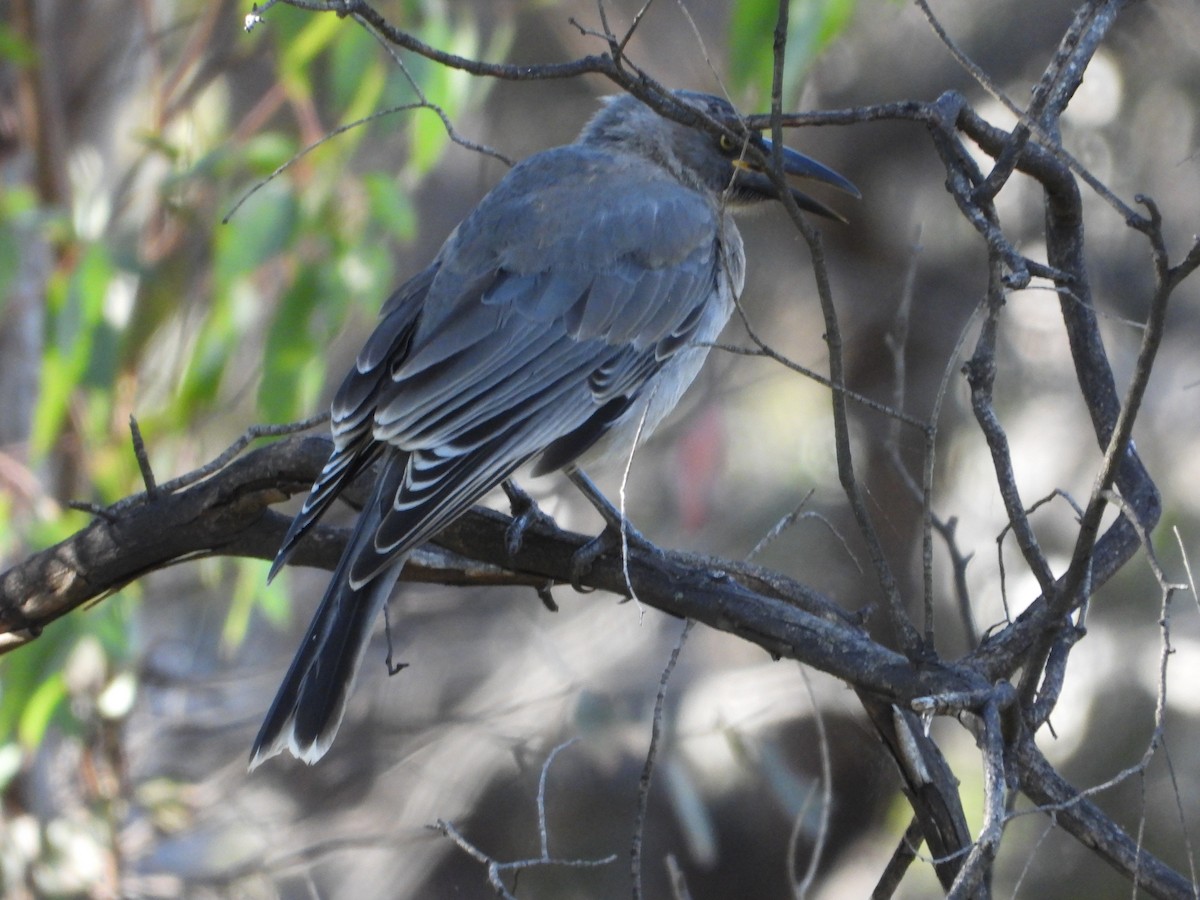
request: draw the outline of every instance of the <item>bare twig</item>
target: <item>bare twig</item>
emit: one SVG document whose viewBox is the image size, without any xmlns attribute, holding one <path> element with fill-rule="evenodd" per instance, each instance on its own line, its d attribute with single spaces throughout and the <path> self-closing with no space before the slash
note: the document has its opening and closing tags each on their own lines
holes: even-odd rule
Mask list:
<svg viewBox="0 0 1200 900">
<path fill-rule="evenodd" d="M 914 818 L 905 831 L 871 894 L 871 900 L 889 900 L 893 897 L 910 865 L 916 859 L 918 850 L 923 837 L 923 831 L 920 820 Z"/>
<path fill-rule="evenodd" d="M 666 691 L 669 681 L 694 622 L 688 618 L 672 650 L 667 663 L 661 675 L 653 713 L 651 737 L 638 786 L 637 802 L 630 853 L 632 896 L 637 900 L 642 897 L 642 851 L 644 836 L 644 827 L 648 809 L 649 795 L 663 728 Z"/>
<path fill-rule="evenodd" d="M 503 880 L 505 875 L 535 868 L 552 867 L 579 868 L 596 868 L 616 861 L 618 855 L 614 854 L 598 859 L 574 859 L 554 858 L 549 851 L 549 840 L 546 818 L 545 794 L 548 771 L 558 753 L 576 743 L 577 739 L 571 739 L 555 747 L 548 756 L 541 769 L 537 797 L 537 812 L 540 847 L 540 853 L 537 857 L 500 863 L 466 839 L 451 823 L 439 819 L 431 828 L 450 838 L 462 850 L 486 867 L 488 882 L 498 895 L 509 900 L 517 900 Z"/>
<path fill-rule="evenodd" d="M 143 480 L 147 496 L 153 497 L 157 491 L 156 482 L 143 439 L 140 428 L 135 417 L 130 415 L 129 424 L 133 449 Z"/>
<path fill-rule="evenodd" d="M 949 900 L 965 900 L 969 898 L 986 898 L 991 896 L 991 869 L 1002 837 L 1005 818 L 1006 793 L 1005 754 L 1001 723 L 998 705 L 993 700 L 982 707 L 984 771 L 984 824 L 979 836 L 962 866 L 947 896 Z"/>
<path fill-rule="evenodd" d="M 264 437 L 291 435 L 310 429 L 329 420 L 329 413 L 321 413 L 297 422 L 275 425 L 257 424 L 250 427 L 220 454 L 204 466 L 157 486 L 155 493 L 163 493 L 170 494 L 192 485 L 223 469 L 245 449 L 252 442 Z M 115 510 L 150 495 L 149 492 L 126 498 L 113 506 Z"/>
</svg>

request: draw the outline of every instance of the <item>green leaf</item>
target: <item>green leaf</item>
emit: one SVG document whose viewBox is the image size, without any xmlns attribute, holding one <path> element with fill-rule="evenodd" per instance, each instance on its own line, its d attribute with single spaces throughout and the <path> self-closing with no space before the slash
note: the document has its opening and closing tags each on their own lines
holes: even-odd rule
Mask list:
<svg viewBox="0 0 1200 900">
<path fill-rule="evenodd" d="M 35 47 L 8 25 L 0 23 L 0 59 L 4 59 L 22 66 L 32 65 L 37 59 L 37 52 Z"/>
<path fill-rule="evenodd" d="M 249 277 L 262 265 L 285 251 L 294 241 L 299 218 L 298 201 L 294 195 L 272 184 L 260 191 L 242 207 L 229 223 L 218 228 L 214 245 L 212 306 L 188 355 L 175 400 L 178 409 L 192 412 L 211 405 L 215 400 L 227 365 L 250 325 L 260 313 L 261 301 Z"/>
<path fill-rule="evenodd" d="M 52 447 L 64 421 L 71 398 L 88 370 L 97 347 L 95 337 L 102 320 L 105 296 L 116 271 L 103 244 L 94 243 L 87 246 L 78 265 L 67 279 L 52 279 L 47 292 L 48 305 L 47 344 L 43 354 L 40 398 L 34 421 L 31 443 L 35 455 L 43 454 Z M 115 348 L 109 343 L 106 352 L 115 353 Z"/>
<path fill-rule="evenodd" d="M 49 675 L 28 697 L 21 712 L 17 729 L 18 741 L 27 749 L 34 749 L 39 745 L 49 724 L 68 694 L 65 679 L 61 671 Z"/>
<path fill-rule="evenodd" d="M 299 272 L 286 292 L 270 326 L 263 355 L 263 372 L 258 395 L 258 406 L 265 421 L 276 422 L 292 421 L 310 413 L 325 373 L 325 357 L 321 344 L 314 338 L 311 319 L 323 298 L 320 274 L 315 266 L 307 266 Z"/>
<path fill-rule="evenodd" d="M 331 49 L 329 62 L 330 82 L 335 106 L 345 111 L 343 118 L 348 121 L 365 116 L 374 110 L 386 82 L 387 71 L 377 42 L 365 29 L 359 28 L 344 29 Z"/>
<path fill-rule="evenodd" d="M 261 177 L 266 177 L 293 158 L 298 149 L 293 137 L 277 131 L 267 131 L 256 135 L 247 140 L 242 149 L 242 160 L 250 172 Z M 253 202 L 258 198 L 252 197 L 248 202 Z"/>
<path fill-rule="evenodd" d="M 237 561 L 235 579 L 231 597 L 231 605 L 222 630 L 222 644 L 226 650 L 233 650 L 240 646 L 247 632 L 252 613 L 258 609 L 273 625 L 282 626 L 288 621 L 290 605 L 284 579 L 279 579 L 268 585 L 266 579 L 271 564 L 264 561 L 246 559 Z"/>
<path fill-rule="evenodd" d="M 427 101 L 439 107 L 453 123 L 466 106 L 473 86 L 473 79 L 464 71 L 443 66 L 434 66 L 422 71 L 421 82 Z M 430 109 L 413 119 L 410 135 L 410 156 L 405 172 L 411 177 L 418 177 L 427 173 L 439 160 L 449 140 L 449 136 L 440 117 Z M 444 47 L 454 54 L 470 58 L 475 56 L 480 50 L 479 32 L 474 22 L 461 15 L 455 21 L 444 15 L 428 20 L 423 31 L 424 39 L 435 46 Z"/>
<path fill-rule="evenodd" d="M 416 212 L 406 193 L 402 190 L 396 179 L 380 173 L 370 173 L 363 176 L 363 184 L 367 192 L 370 216 L 385 228 L 389 235 L 405 243 L 412 240 L 416 237 Z"/>
<path fill-rule="evenodd" d="M 229 293 L 236 279 L 249 273 L 290 246 L 297 226 L 298 202 L 293 193 L 273 183 L 258 191 L 227 224 L 218 227 L 215 237 L 214 272 L 217 292 Z"/>
<path fill-rule="evenodd" d="M 777 0 L 740 0 L 734 7 L 730 22 L 729 45 L 732 84 L 737 95 L 760 105 L 770 95 L 774 66 L 773 45 L 778 6 Z M 819 55 L 838 37 L 851 21 L 856 7 L 856 0 L 790 0 L 787 42 L 783 76 L 784 109 L 795 108 L 803 79 Z"/>
<path fill-rule="evenodd" d="M 284 48 L 280 58 L 279 67 L 280 80 L 292 98 L 308 98 L 311 94 L 311 85 L 307 69 L 315 57 L 328 47 L 343 29 L 343 23 L 339 17 L 331 15 L 312 15 L 299 32 L 282 44 Z"/>
</svg>

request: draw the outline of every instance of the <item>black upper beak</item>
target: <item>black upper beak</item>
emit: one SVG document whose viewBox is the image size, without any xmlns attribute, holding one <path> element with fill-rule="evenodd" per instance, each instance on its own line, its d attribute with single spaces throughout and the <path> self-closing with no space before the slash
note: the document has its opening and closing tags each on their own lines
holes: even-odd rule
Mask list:
<svg viewBox="0 0 1200 900">
<path fill-rule="evenodd" d="M 861 193 L 853 183 L 839 173 L 819 162 L 797 151 L 785 146 L 782 150 L 783 168 L 786 175 L 814 180 L 831 186 L 856 198 L 861 198 Z M 762 198 L 778 198 L 778 191 L 767 175 L 744 160 L 735 161 L 734 187 L 748 194 Z M 824 217 L 847 222 L 841 214 L 796 188 L 789 186 L 789 192 L 800 208 Z M 772 142 L 765 138 L 756 138 L 752 140 L 769 159 L 773 148 Z"/>
</svg>

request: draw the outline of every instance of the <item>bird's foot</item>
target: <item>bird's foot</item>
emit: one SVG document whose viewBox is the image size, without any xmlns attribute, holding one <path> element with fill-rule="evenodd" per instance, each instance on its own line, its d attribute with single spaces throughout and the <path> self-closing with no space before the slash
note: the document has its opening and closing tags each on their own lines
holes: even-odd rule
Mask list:
<svg viewBox="0 0 1200 900">
<path fill-rule="evenodd" d="M 557 525 L 551 517 L 543 512 L 530 495 L 521 488 L 511 479 L 506 479 L 501 485 L 507 497 L 513 518 L 505 532 L 505 551 L 510 559 L 514 558 L 521 549 L 526 532 L 535 525 L 541 525 L 551 528 L 557 529 Z"/>
<path fill-rule="evenodd" d="M 614 550 L 623 554 L 633 549 L 661 556 L 664 552 L 651 542 L 634 527 L 618 508 L 611 503 L 585 473 L 576 468 L 567 472 L 568 478 L 576 485 L 605 521 L 605 526 L 599 535 L 574 553 L 571 560 L 571 584 L 578 591 L 583 590 L 582 580 L 588 573 L 597 559 Z"/>
</svg>

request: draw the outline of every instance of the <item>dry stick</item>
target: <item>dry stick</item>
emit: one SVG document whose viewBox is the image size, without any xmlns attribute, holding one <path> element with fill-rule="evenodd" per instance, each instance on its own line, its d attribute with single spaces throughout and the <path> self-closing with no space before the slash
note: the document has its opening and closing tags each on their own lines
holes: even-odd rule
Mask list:
<svg viewBox="0 0 1200 900">
<path fill-rule="evenodd" d="M 636 449 L 641 439 L 647 415 L 657 393 L 657 382 L 651 389 L 639 420 L 632 444 L 624 464 L 619 487 L 619 504 L 620 520 L 619 531 L 622 572 L 630 599 L 634 601 L 639 611 L 639 617 L 644 617 L 645 609 L 637 595 L 632 583 L 629 564 L 629 522 L 626 515 L 627 487 Z"/>
<path fill-rule="evenodd" d="M 1007 577 L 1003 551 L 1005 538 L 1013 529 L 1012 522 L 1007 522 L 995 539 L 997 554 L 1000 594 L 1006 622 L 1011 622 L 1011 615 L 1007 595 Z M 1057 497 L 1062 497 L 1075 511 L 1077 521 L 1083 517 L 1083 509 L 1068 492 L 1055 488 L 1048 494 L 1035 502 L 1025 510 L 1026 517 L 1030 517 L 1042 506 Z"/>
<path fill-rule="evenodd" d="M 739 303 L 736 307 L 740 321 L 755 347 L 746 347 L 718 342 L 697 342 L 696 346 L 720 350 L 734 355 L 765 358 L 843 395 L 850 401 L 920 431 L 926 430 L 927 424 L 922 420 L 835 382 L 828 377 L 815 370 L 798 363 L 775 350 L 757 333 L 743 306 Z"/>
<path fill-rule="evenodd" d="M 505 862 L 499 862 L 470 842 L 453 824 L 439 818 L 434 825 L 428 827 L 448 837 L 465 852 L 486 867 L 489 884 L 498 895 L 509 900 L 517 900 L 502 880 L 506 872 L 520 872 L 527 869 L 554 866 L 573 868 L 594 868 L 614 862 L 617 858 L 616 854 L 596 860 L 578 859 L 556 859 L 549 854 L 545 798 L 548 770 L 558 754 L 578 741 L 574 738 L 556 746 L 549 754 L 541 769 L 536 803 L 540 846 L 540 855 L 535 858 Z"/>
<path fill-rule="evenodd" d="M 1002 838 L 1006 806 L 1005 747 L 1001 719 L 997 702 L 993 700 L 985 704 L 982 710 L 983 734 L 982 748 L 984 759 L 984 823 L 979 836 L 963 864 L 947 896 L 947 900 L 966 900 L 990 896 L 992 866 Z"/>
<path fill-rule="evenodd" d="M 1200 238 L 1195 241 L 1184 260 L 1171 268 L 1161 232 L 1161 215 L 1153 200 L 1139 195 L 1138 200 L 1147 207 L 1152 228 L 1147 233 L 1155 263 L 1156 285 L 1133 375 L 1106 446 L 1103 462 L 1095 477 L 1092 496 L 1082 519 L 1071 563 L 1063 579 L 1063 588 L 1048 605 L 1050 620 L 1064 616 L 1090 595 L 1091 563 L 1109 490 L 1117 479 L 1120 464 L 1134 455 L 1130 441 L 1133 427 L 1142 402 L 1162 339 L 1170 297 L 1179 283 L 1200 267 Z M 1029 655 L 1030 664 L 1023 673 L 1021 684 L 1023 699 L 1031 703 L 1038 684 L 1040 672 L 1053 641 L 1053 632 L 1042 632 Z M 1135 530 L 1144 526 L 1134 514 L 1125 516 Z"/>
<path fill-rule="evenodd" d="M 977 631 L 970 603 L 970 594 L 966 579 L 966 568 L 972 556 L 960 552 L 955 537 L 956 519 L 943 520 L 933 512 L 932 504 L 936 457 L 936 439 L 941 410 L 949 390 L 950 379 L 969 332 L 980 314 L 980 307 L 976 307 L 961 331 L 945 366 L 928 420 L 921 429 L 925 445 L 922 483 L 917 483 L 899 456 L 899 418 L 892 419 L 887 442 L 888 454 L 903 483 L 922 506 L 922 559 L 926 641 L 932 647 L 934 639 L 932 531 L 936 530 L 944 542 L 951 559 L 957 605 L 968 645 L 975 645 Z M 903 408 L 905 388 L 905 366 L 904 353 L 907 343 L 909 310 L 914 290 L 917 257 L 920 250 L 918 228 L 909 267 L 906 272 L 894 328 L 884 339 L 893 356 L 893 376 L 896 382 L 892 404 L 897 411 Z"/>
<path fill-rule="evenodd" d="M 804 496 L 793 510 L 782 517 L 774 524 L 745 556 L 744 561 L 749 563 L 772 543 L 801 517 L 809 499 L 814 495 L 816 489 L 810 489 Z"/>
<path fill-rule="evenodd" d="M 1123 514 L 1132 521 L 1145 551 L 1148 563 L 1162 593 L 1159 622 L 1162 635 L 1154 719 L 1155 724 L 1141 758 L 1103 783 L 1081 791 L 1066 786 L 1043 758 L 1037 765 L 1023 764 L 1018 769 L 1022 777 L 1021 790 L 1038 805 L 1033 809 L 1010 814 L 1009 818 L 1040 812 L 1058 813 L 1068 831 L 1085 842 L 1115 867 L 1132 877 L 1136 886 L 1144 876 L 1151 880 L 1141 883 L 1156 896 L 1177 896 L 1165 890 L 1183 879 L 1141 848 L 1141 834 L 1144 818 L 1140 820 L 1138 837 L 1133 841 L 1113 823 L 1091 808 L 1086 798 L 1110 789 L 1133 777 L 1143 778 L 1156 752 L 1165 746 L 1167 679 L 1167 666 L 1173 651 L 1170 641 L 1170 603 L 1174 593 L 1189 586 L 1168 581 L 1158 561 L 1147 532 L 1138 524 L 1122 498 L 1110 493 L 1107 499 L 1122 508 Z M 1058 796 L 1051 804 L 1043 801 L 1049 788 Z M 1021 743 L 1027 742 L 1036 749 L 1031 732 L 1026 731 Z M 1194 890 L 1196 880 L 1194 867 L 1191 878 Z M 1050 768 L 1053 778 L 1046 775 L 1045 768 Z"/>
<path fill-rule="evenodd" d="M 702 34 L 695 20 L 687 6 L 685 0 L 677 0 L 677 5 L 692 31 L 694 37 L 703 54 L 705 63 L 710 73 L 720 88 L 721 94 L 731 105 L 735 105 L 732 96 L 706 47 Z"/>
<path fill-rule="evenodd" d="M 905 353 L 907 349 L 911 309 L 914 293 L 918 259 L 922 249 L 920 242 L 921 226 L 917 225 L 910 248 L 909 264 L 906 269 L 892 328 L 885 336 L 884 341 L 892 356 L 892 375 L 894 380 L 892 406 L 900 411 L 904 408 L 906 393 L 906 366 Z M 934 626 L 931 495 L 920 489 L 918 495 L 922 510 L 922 555 L 924 626 L 924 636 L 927 646 L 934 646 Z M 888 433 L 884 443 L 895 468 L 906 478 L 910 479 L 899 453 L 900 425 L 899 420 L 891 419 L 888 424 Z M 927 469 L 933 442 L 927 427 L 925 435 Z M 936 423 L 936 415 L 930 419 Z"/>
<path fill-rule="evenodd" d="M 926 433 L 925 464 L 920 494 L 923 505 L 923 519 L 938 530 L 951 557 L 957 603 L 965 638 L 969 646 L 974 646 L 978 632 L 974 619 L 969 588 L 966 579 L 966 568 L 974 554 L 965 555 L 959 550 L 955 534 L 957 520 L 953 517 L 947 520 L 934 516 L 932 510 L 932 500 L 937 431 L 942 408 L 948 394 L 955 361 L 959 359 L 971 329 L 982 314 L 984 306 L 980 303 L 972 312 L 960 333 L 944 368 L 932 408 Z"/>
<path fill-rule="evenodd" d="M 356 16 L 355 21 L 369 33 L 391 57 L 404 77 L 406 82 L 417 96 L 419 103 L 415 104 L 416 108 L 430 109 L 439 117 L 450 141 L 468 150 L 492 157 L 510 167 L 516 164 L 513 160 L 488 145 L 469 140 L 458 133 L 449 116 L 441 106 L 430 101 L 419 83 L 409 70 L 403 59 L 387 40 L 360 17 Z"/>
<path fill-rule="evenodd" d="M 1197 872 L 1197 866 L 1188 825 L 1181 800 L 1181 792 L 1177 779 L 1174 765 L 1171 759 L 1169 748 L 1164 741 L 1163 749 L 1176 800 L 1176 809 L 1179 819 L 1180 832 L 1183 836 L 1189 865 L 1189 871 L 1193 885 L 1197 887 L 1197 895 L 1200 896 L 1200 879 Z M 1182 587 L 1192 594 L 1193 598 L 1197 597 L 1196 586 L 1183 542 L 1177 525 L 1172 530 L 1183 561 L 1188 582 Z"/>
<path fill-rule="evenodd" d="M 1044 756 L 1027 731 L 1012 747 L 1013 762 L 1021 778 L 1020 790 L 1038 806 L 1032 811 L 1051 815 L 1062 828 L 1123 874 L 1129 876 L 1140 870 L 1142 888 L 1152 897 L 1194 900 L 1197 894 L 1194 885 L 1158 858 L 1143 850 L 1105 813 L 1090 800 L 1089 796 L 1112 785 L 1113 780 L 1085 791 L 1079 791 L 1067 782 Z M 1136 767 L 1117 776 L 1120 781 L 1138 772 Z M 1030 813 L 1024 811 L 1010 814 L 1010 818 Z"/>
<path fill-rule="evenodd" d="M 899 886 L 908 868 L 917 857 L 917 852 L 923 839 L 923 829 L 919 819 L 914 818 L 905 831 L 871 894 L 871 900 L 890 900 Z"/>
<path fill-rule="evenodd" d="M 624 36 L 616 45 L 613 52 L 614 59 L 619 59 L 624 56 L 624 51 L 654 0 L 646 0 L 636 13 L 631 23 Z M 599 0 L 603 10 L 603 0 Z"/>
<path fill-rule="evenodd" d="M 1004 303 L 1004 294 L 998 260 L 993 256 L 989 265 L 989 282 L 987 298 L 987 313 L 982 322 L 974 353 L 965 366 L 971 393 L 971 404 L 978 425 L 988 445 L 1000 494 L 1006 513 L 1024 560 L 1044 593 L 1049 594 L 1054 588 L 1054 577 L 1027 516 L 1016 481 L 1008 439 L 995 411 L 993 403 L 993 389 L 996 370 L 995 351 L 999 315 Z"/>
<path fill-rule="evenodd" d="M 305 156 L 332 139 L 346 132 L 367 124 L 379 118 L 399 112 L 422 108 L 423 104 L 419 102 L 398 105 L 379 111 L 329 130 L 319 139 L 301 149 L 242 194 L 239 198 L 221 219 L 221 224 L 228 224 L 244 203 L 248 201 L 252 196 L 287 170 Z"/>
<path fill-rule="evenodd" d="M 639 781 L 633 834 L 630 853 L 632 897 L 637 900 L 643 896 L 641 875 L 642 849 L 644 830 L 648 809 L 649 796 L 656 759 L 662 733 L 666 690 L 682 649 L 695 622 L 691 619 L 687 619 L 661 675 L 653 713 L 651 739 Z"/>
<path fill-rule="evenodd" d="M 804 512 L 804 507 L 815 492 L 815 489 L 810 489 L 793 510 L 779 519 L 744 557 L 743 563 L 749 564 L 772 543 L 800 519 L 815 519 L 824 525 L 834 539 L 837 540 L 850 562 L 853 563 L 859 574 L 863 575 L 863 570 L 845 538 L 837 528 L 827 517 L 816 511 Z"/>
<path fill-rule="evenodd" d="M 296 422 L 276 425 L 257 424 L 251 426 L 219 455 L 203 466 L 156 486 L 151 490 L 126 497 L 109 507 L 110 512 L 120 512 L 135 503 L 162 494 L 171 494 L 198 482 L 223 469 L 253 441 L 263 437 L 288 435 L 307 430 L 327 421 L 330 414 L 326 412 Z"/>
<path fill-rule="evenodd" d="M 136 460 L 144 483 L 146 496 L 152 498 L 156 495 L 158 488 L 141 431 L 135 416 L 131 414 L 129 418 L 129 424 L 132 444 Z"/>
<path fill-rule="evenodd" d="M 1048 822 L 1041 833 L 1028 850 L 1026 858 L 1020 873 L 1014 883 L 1012 889 L 1012 897 L 1016 898 L 1024 896 L 1021 891 L 1024 880 L 1032 868 L 1038 852 L 1052 831 L 1057 828 L 1057 823 L 1052 813 Z"/>
<path fill-rule="evenodd" d="M 924 0 L 916 0 L 939 39 L 979 85 L 1011 113 L 1060 160 L 1100 196 L 1128 222 L 1144 221 L 1136 212 L 1119 198 L 1063 147 L 1057 137 L 1047 134 L 1043 123 L 1033 119 L 997 87 L 983 71 L 965 55 L 944 30 Z M 1074 83 L 1068 88 L 1060 88 L 1058 95 L 1045 101 L 1053 103 L 1055 120 L 1080 81 L 1090 59 L 1113 22 L 1115 15 L 1129 0 L 1107 0 L 1103 15 L 1088 16 L 1094 4 L 1085 4 L 1068 30 L 1048 71 L 1053 73 L 1054 83 L 1058 83 L 1058 74 L 1064 71 L 1074 71 Z M 1023 152 L 1028 139 L 1015 130 L 1012 137 L 1014 159 Z M 1090 26 L 1086 39 L 1077 32 L 1085 19 Z M 980 199 L 987 195 L 981 190 Z"/>
<path fill-rule="evenodd" d="M 579 738 L 575 737 L 561 743 L 553 748 L 544 763 L 540 771 L 536 803 L 541 855 L 542 858 L 549 858 L 548 833 L 545 796 L 549 768 L 559 753 L 578 742 Z"/>
<path fill-rule="evenodd" d="M 920 633 L 908 617 L 900 590 L 866 506 L 861 488 L 854 470 L 845 397 L 843 392 L 831 391 L 837 464 L 839 479 L 853 512 L 860 535 L 866 544 L 877 582 L 884 599 L 883 609 L 904 654 L 911 660 L 922 658 L 926 650 Z M 781 187 L 780 192 L 784 207 L 808 245 L 825 326 L 825 340 L 829 351 L 830 381 L 837 385 L 846 382 L 840 330 L 819 231 L 805 219 L 791 196 Z M 773 142 L 782 145 L 781 131 L 777 120 L 773 128 Z M 769 174 L 773 180 L 782 181 L 778 167 L 773 167 Z"/>
</svg>

